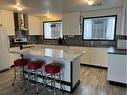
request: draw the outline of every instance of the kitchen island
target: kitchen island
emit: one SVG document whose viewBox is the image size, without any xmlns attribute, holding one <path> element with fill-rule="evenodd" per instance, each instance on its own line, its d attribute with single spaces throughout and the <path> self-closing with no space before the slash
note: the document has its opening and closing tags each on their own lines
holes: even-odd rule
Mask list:
<svg viewBox="0 0 127 95">
<path fill-rule="evenodd" d="M 30 58 L 32 60 L 41 60 L 41 59 L 46 61 L 46 64 L 52 63 L 53 61 L 57 61 L 63 64 L 64 67 L 63 68 L 61 74 L 62 72 L 62 83 L 64 86 L 65 91 L 72 92 L 77 88 L 80 83 L 80 57 L 86 52 L 84 51 L 78 51 L 80 50 L 75 51 L 71 50 L 67 47 L 62 49 L 56 49 L 44 47 L 43 48 L 41 47 L 32 47 L 34 48 L 29 48 L 21 50 L 10 50 L 10 53 L 21 54 L 22 54 L 24 58 Z M 38 81 L 40 82 L 42 81 L 41 76 L 42 78 L 41 74 L 39 79 L 38 77 Z M 59 83 L 56 83 L 58 89 L 60 87 Z M 27 74 L 26 76 L 27 79 Z M 26 74 L 28 73 L 24 73 Z"/>
</svg>

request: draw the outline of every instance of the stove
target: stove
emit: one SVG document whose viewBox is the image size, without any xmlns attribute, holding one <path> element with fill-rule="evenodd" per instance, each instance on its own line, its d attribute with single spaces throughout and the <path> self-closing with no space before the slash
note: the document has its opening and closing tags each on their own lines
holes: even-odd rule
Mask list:
<svg viewBox="0 0 127 95">
<path fill-rule="evenodd" d="M 25 38 L 14 38 L 14 43 L 20 44 L 23 43 L 27 43 L 28 42 L 27 38 L 23 37 Z"/>
</svg>

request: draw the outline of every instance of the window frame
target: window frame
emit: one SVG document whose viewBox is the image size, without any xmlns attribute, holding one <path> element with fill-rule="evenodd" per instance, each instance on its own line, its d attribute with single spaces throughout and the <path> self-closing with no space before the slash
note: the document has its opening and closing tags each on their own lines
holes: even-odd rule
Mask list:
<svg viewBox="0 0 127 95">
<path fill-rule="evenodd" d="M 44 21 L 43 24 L 43 39 L 46 40 L 59 40 L 57 39 L 51 39 L 45 38 L 45 37 L 44 33 L 45 35 L 44 30 L 44 23 L 51 22 L 62 22 L 62 20 L 56 20 L 54 21 Z M 63 37 L 64 39 L 64 34 Z"/>
<path fill-rule="evenodd" d="M 101 16 L 91 17 L 83 18 L 83 23 L 82 36 L 82 40 L 87 41 L 115 41 L 116 36 L 117 22 L 117 15 L 109 15 L 105 16 Z M 105 18 L 106 17 L 115 17 L 115 24 L 114 33 L 114 37 L 112 40 L 108 39 L 110 40 L 106 39 L 84 39 L 84 23 L 85 19 L 99 18 Z"/>
</svg>

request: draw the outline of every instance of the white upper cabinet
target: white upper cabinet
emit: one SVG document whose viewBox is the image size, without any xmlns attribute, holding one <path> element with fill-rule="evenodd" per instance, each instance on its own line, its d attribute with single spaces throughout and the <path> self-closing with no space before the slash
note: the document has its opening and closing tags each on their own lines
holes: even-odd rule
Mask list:
<svg viewBox="0 0 127 95">
<path fill-rule="evenodd" d="M 80 13 L 78 12 L 75 12 L 71 13 L 67 13 L 63 14 L 62 18 L 63 20 L 62 19 L 63 24 L 62 31 L 63 29 L 63 34 L 66 35 L 80 35 Z"/>
<path fill-rule="evenodd" d="M 8 35 L 15 35 L 14 22 L 13 12 L 12 11 L 4 10 L 0 10 L 0 24 L 2 24 L 2 25 L 6 30 Z"/>
<path fill-rule="evenodd" d="M 29 31 L 29 35 L 42 35 L 41 21 L 42 20 L 38 17 L 29 15 L 28 18 Z"/>
</svg>

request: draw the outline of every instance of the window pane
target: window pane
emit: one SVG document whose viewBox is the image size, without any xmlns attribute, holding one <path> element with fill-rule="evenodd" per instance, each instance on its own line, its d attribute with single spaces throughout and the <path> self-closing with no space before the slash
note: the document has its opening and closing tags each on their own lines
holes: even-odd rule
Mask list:
<svg viewBox="0 0 127 95">
<path fill-rule="evenodd" d="M 62 22 L 60 21 L 56 22 L 46 22 L 42 23 L 44 24 L 44 38 L 47 39 L 57 39 L 61 37 L 62 38 L 63 38 L 62 29 Z"/>
<path fill-rule="evenodd" d="M 84 28 L 83 35 L 83 39 L 92 39 L 107 40 L 114 40 L 115 26 L 116 20 L 116 16 L 111 16 L 113 17 L 100 17 L 96 18 L 84 19 Z"/>
</svg>

